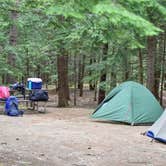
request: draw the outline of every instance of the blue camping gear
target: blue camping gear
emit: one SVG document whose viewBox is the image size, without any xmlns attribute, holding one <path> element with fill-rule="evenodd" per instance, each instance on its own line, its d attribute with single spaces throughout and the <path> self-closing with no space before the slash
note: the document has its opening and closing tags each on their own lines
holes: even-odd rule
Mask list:
<svg viewBox="0 0 166 166">
<path fill-rule="evenodd" d="M 25 100 L 25 87 L 23 83 L 18 82 L 10 86 L 11 91 L 12 90 L 15 90 L 21 93 L 24 97 Z"/>
<path fill-rule="evenodd" d="M 16 97 L 14 96 L 10 96 L 7 100 L 5 104 L 5 114 L 9 116 L 16 116 L 23 115 L 23 111 L 20 111 L 18 108 L 18 101 Z"/>
<path fill-rule="evenodd" d="M 150 127 L 146 133 L 147 136 L 152 138 L 153 139 L 157 140 L 161 142 L 166 143 L 166 126 L 165 128 L 166 124 L 166 109 L 165 109 L 162 114 L 154 124 Z"/>
<path fill-rule="evenodd" d="M 25 90 L 24 84 L 19 82 L 16 83 L 12 85 L 11 84 L 11 89 L 16 90 L 22 92 L 24 90 Z"/>
<path fill-rule="evenodd" d="M 41 89 L 42 87 L 42 79 L 40 78 L 28 78 L 27 83 L 27 87 L 29 90 L 36 89 Z"/>
<path fill-rule="evenodd" d="M 36 89 L 34 90 L 33 90 L 29 97 L 30 100 L 33 101 L 48 101 L 49 97 L 48 96 L 48 92 L 44 90 L 40 89 Z"/>
</svg>

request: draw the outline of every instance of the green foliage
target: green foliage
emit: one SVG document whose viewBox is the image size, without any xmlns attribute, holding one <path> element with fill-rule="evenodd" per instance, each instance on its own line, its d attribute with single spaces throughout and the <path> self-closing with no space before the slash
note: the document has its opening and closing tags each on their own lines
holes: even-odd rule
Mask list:
<svg viewBox="0 0 166 166">
<path fill-rule="evenodd" d="M 67 0 L 25 0 L 19 1 L 18 5 L 15 4 L 15 0 L 5 0 L 1 3 L 0 10 L 1 13 L 0 18 L 0 71 L 1 76 L 5 73 L 11 73 L 16 76 L 21 77 L 37 76 L 38 74 L 42 77 L 48 76 L 51 83 L 57 81 L 57 71 L 56 58 L 58 55 L 62 55 L 64 50 L 68 53 L 69 56 L 76 55 L 86 55 L 87 60 L 85 63 L 86 67 L 85 70 L 86 76 L 83 80 L 87 82 L 92 81 L 96 82 L 99 78 L 101 71 L 106 68 L 108 72 L 114 71 L 120 73 L 118 79 L 122 78 L 123 72 L 123 56 L 122 52 L 132 55 L 131 61 L 137 56 L 132 51 L 137 49 L 146 47 L 145 41 L 145 37 L 148 36 L 158 35 L 161 31 L 160 27 L 165 24 L 166 14 L 165 7 L 160 4 L 166 5 L 164 0 L 119 0 L 115 1 L 107 0 Z M 17 25 L 18 35 L 17 46 L 11 46 L 9 42 L 9 34 L 10 26 L 13 24 Z M 7 62 L 7 55 L 12 52 L 16 55 L 16 65 L 13 69 Z M 107 61 L 102 61 L 102 47 L 103 43 L 109 43 L 109 47 Z M 8 14 L 14 9 L 20 14 L 17 20 L 14 24 Z M 88 61 L 90 58 L 94 58 L 94 62 L 90 66 Z M 108 83 L 103 83 L 102 87 L 108 87 Z M 91 76 L 87 75 L 91 71 Z M 74 69 L 70 66 L 70 70 Z"/>
<path fill-rule="evenodd" d="M 139 0 L 141 1 L 133 0 L 118 0 L 118 2 L 124 6 L 129 10 L 139 15 L 147 20 L 148 20 L 158 26 L 159 26 L 166 21 L 166 8 L 160 4 L 157 0 Z"/>
<path fill-rule="evenodd" d="M 131 29 L 131 28 L 138 32 L 141 36 L 150 36 L 157 35 L 159 31 L 160 33 L 161 31 L 161 30 L 153 25 L 153 24 L 147 21 L 141 17 L 130 12 L 121 6 L 113 4 L 108 3 L 106 4 L 101 3 L 101 4 L 96 5 L 93 10 L 95 14 L 104 15 L 108 16 L 110 21 L 114 26 L 118 27 Z M 121 12 L 118 11 L 120 10 Z"/>
<path fill-rule="evenodd" d="M 51 14 L 51 15 L 53 14 L 59 16 L 64 16 L 66 18 L 71 18 L 69 17 L 73 18 L 77 18 L 79 19 L 83 18 L 83 17 L 77 9 L 72 2 L 68 1 L 68 2 L 64 4 L 63 2 L 58 3 L 58 4 L 55 5 L 57 6 L 52 6 L 48 8 L 50 9 L 47 9 L 47 13 L 48 15 Z"/>
</svg>

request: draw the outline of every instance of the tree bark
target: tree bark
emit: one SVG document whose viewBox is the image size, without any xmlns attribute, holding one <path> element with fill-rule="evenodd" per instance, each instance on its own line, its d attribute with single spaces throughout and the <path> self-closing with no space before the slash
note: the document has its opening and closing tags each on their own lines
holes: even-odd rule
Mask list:
<svg viewBox="0 0 166 166">
<path fill-rule="evenodd" d="M 93 81 L 89 81 L 89 90 L 92 91 L 96 88 L 95 87 L 94 83 L 91 82 Z M 93 58 L 90 58 L 90 65 L 94 64 L 93 63 Z M 89 76 L 93 75 L 92 74 L 91 70 L 89 73 Z"/>
<path fill-rule="evenodd" d="M 162 60 L 162 64 L 161 62 L 162 66 L 161 77 L 160 92 L 160 104 L 163 105 L 163 92 L 164 88 L 165 84 L 164 86 L 164 81 L 166 81 L 165 65 L 166 50 L 166 30 L 165 30 L 163 42 L 163 49 Z"/>
<path fill-rule="evenodd" d="M 61 55 L 63 56 L 58 56 L 57 60 L 58 80 L 58 107 L 66 107 L 70 104 L 68 104 L 69 94 L 68 79 L 68 56 L 66 55 Z"/>
<path fill-rule="evenodd" d="M 158 36 L 158 40 L 156 41 L 158 41 L 157 45 L 158 47 L 156 49 L 155 64 L 155 89 L 154 93 L 157 99 L 160 100 L 159 93 L 160 89 L 160 85 L 161 81 L 160 83 L 161 76 L 162 62 L 163 46 L 163 34 L 161 34 Z"/>
<path fill-rule="evenodd" d="M 139 81 L 142 85 L 143 83 L 143 63 L 142 52 L 140 48 L 138 51 L 139 65 Z"/>
<path fill-rule="evenodd" d="M 94 101 L 97 101 L 97 85 L 98 81 L 95 81 L 95 85 L 94 94 Z"/>
<path fill-rule="evenodd" d="M 112 69 L 111 76 L 111 80 L 110 89 L 114 89 L 112 88 L 116 87 L 117 79 L 115 71 Z"/>
<path fill-rule="evenodd" d="M 105 90 L 101 88 L 99 88 L 98 99 L 98 104 L 99 104 L 104 100 L 105 96 Z M 106 73 L 103 73 L 100 77 L 100 83 L 107 81 L 106 80 Z"/>
<path fill-rule="evenodd" d="M 6 84 L 6 75 L 4 73 L 2 76 L 2 83 L 3 85 Z"/>
<path fill-rule="evenodd" d="M 17 29 L 16 22 L 18 18 L 18 11 L 16 10 L 11 10 L 10 16 L 13 23 L 14 24 L 10 27 L 9 38 L 9 44 L 13 47 L 15 47 L 17 44 L 18 33 Z M 15 63 L 16 59 L 16 55 L 14 53 L 10 53 L 8 56 L 8 64 L 12 67 L 10 68 L 14 68 L 16 64 Z M 6 83 L 14 83 L 15 81 L 14 76 L 13 76 L 10 74 L 8 74 L 7 77 L 6 81 L 8 82 Z M 19 1 L 17 0 L 16 1 L 16 8 L 18 5 Z"/>
<path fill-rule="evenodd" d="M 77 66 L 76 59 L 76 55 L 74 55 L 74 106 L 76 106 L 76 102 L 77 98 L 76 99 L 77 95 L 76 97 L 77 91 Z"/>
<path fill-rule="evenodd" d="M 79 94 L 81 98 L 83 95 L 83 83 L 84 85 L 83 80 L 84 76 L 85 64 L 85 55 L 82 56 L 82 61 L 80 66 L 81 70 L 80 79 L 80 94 Z"/>
<path fill-rule="evenodd" d="M 123 63 L 124 67 L 124 81 L 128 80 L 129 79 L 130 69 L 129 62 L 129 58 L 128 60 L 129 56 L 128 58 L 127 48 L 126 47 L 123 55 L 123 61 L 124 65 Z"/>
<path fill-rule="evenodd" d="M 153 37 L 148 37 L 147 42 L 147 47 L 148 51 L 147 56 L 147 80 L 146 85 L 149 90 L 155 95 L 155 63 L 156 47 L 156 37 L 152 36 Z"/>
<path fill-rule="evenodd" d="M 26 63 L 25 69 L 26 67 L 26 73 L 25 77 L 28 78 L 30 75 L 30 64 L 29 53 L 28 48 L 25 48 L 26 50 L 25 65 Z"/>
<path fill-rule="evenodd" d="M 78 89 L 80 89 L 81 79 L 81 71 L 82 73 L 81 69 L 82 59 L 81 55 L 77 58 L 79 58 L 78 65 Z"/>
<path fill-rule="evenodd" d="M 98 100 L 98 104 L 99 104 L 104 100 L 105 96 L 105 90 L 103 88 L 99 87 Z M 107 43 L 103 45 L 103 59 L 102 57 L 103 61 L 106 61 L 108 52 L 108 43 Z M 102 83 L 106 81 L 106 67 L 101 73 L 100 79 L 100 83 Z"/>
</svg>

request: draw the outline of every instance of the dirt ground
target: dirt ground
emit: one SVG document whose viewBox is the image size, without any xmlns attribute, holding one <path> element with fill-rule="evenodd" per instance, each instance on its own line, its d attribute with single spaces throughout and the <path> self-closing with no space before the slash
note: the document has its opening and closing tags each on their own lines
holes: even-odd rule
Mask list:
<svg viewBox="0 0 166 166">
<path fill-rule="evenodd" d="M 117 124 L 91 121 L 90 116 L 94 109 L 95 103 L 90 100 L 84 98 L 83 100 L 87 108 L 80 104 L 79 107 L 67 108 L 61 108 L 53 107 L 53 105 L 48 105 L 47 112 L 43 114 L 30 111 L 25 112 L 24 117 L 11 117 L 0 114 L 0 166 L 166 166 L 166 145 L 155 141 L 151 142 L 151 139 L 141 134 L 149 128 L 149 126 L 133 126 L 122 124 Z"/>
</svg>

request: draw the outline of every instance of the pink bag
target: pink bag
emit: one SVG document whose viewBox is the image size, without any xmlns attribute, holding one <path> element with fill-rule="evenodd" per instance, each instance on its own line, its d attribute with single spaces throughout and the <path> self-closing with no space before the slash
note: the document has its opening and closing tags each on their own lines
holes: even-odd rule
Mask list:
<svg viewBox="0 0 166 166">
<path fill-rule="evenodd" d="M 9 97 L 10 95 L 9 88 L 4 86 L 0 86 L 0 99 L 5 99 Z"/>
</svg>

